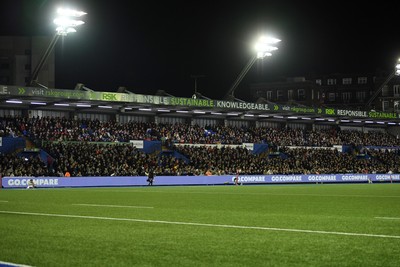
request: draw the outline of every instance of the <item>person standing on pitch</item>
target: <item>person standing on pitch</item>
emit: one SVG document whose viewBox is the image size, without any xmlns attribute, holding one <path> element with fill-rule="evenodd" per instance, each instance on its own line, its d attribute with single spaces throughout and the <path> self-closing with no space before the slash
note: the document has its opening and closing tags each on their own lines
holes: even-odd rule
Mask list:
<svg viewBox="0 0 400 267">
<path fill-rule="evenodd" d="M 147 174 L 146 172 L 147 178 L 148 186 L 152 186 L 153 184 L 154 178 L 155 176 L 153 170 L 150 170 Z"/>
<path fill-rule="evenodd" d="M 239 185 L 239 181 L 240 169 L 237 169 L 236 175 L 234 179 L 234 183 L 235 185 Z"/>
</svg>

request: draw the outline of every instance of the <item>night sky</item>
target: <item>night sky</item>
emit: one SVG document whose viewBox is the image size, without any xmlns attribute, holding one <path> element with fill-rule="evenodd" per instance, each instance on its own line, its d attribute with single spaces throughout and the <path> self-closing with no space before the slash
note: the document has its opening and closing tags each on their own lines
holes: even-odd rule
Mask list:
<svg viewBox="0 0 400 267">
<path fill-rule="evenodd" d="M 64 1 L 26 0 L 0 0 L 0 35 L 54 35 L 54 27 L 52 23 L 56 7 L 61 5 L 83 10 L 88 13 L 83 19 L 86 23 L 75 33 L 58 42 L 56 48 L 56 88 L 71 89 L 79 82 L 92 89 L 99 91 L 116 91 L 119 86 L 125 86 L 132 93 L 155 94 L 159 89 L 176 96 L 189 97 L 194 93 L 194 75 L 205 75 L 197 80 L 199 93 L 214 99 L 221 99 L 225 94 L 251 57 L 253 44 L 260 34 L 269 34 L 282 40 L 273 56 L 255 63 L 236 91 L 235 96 L 245 98 L 249 84 L 253 82 L 268 81 L 287 76 L 302 76 L 338 73 L 368 73 L 380 69 L 391 69 L 400 55 L 400 39 L 397 8 L 385 2 L 366 4 L 342 4 L 329 1 L 310 2 L 304 1 L 161 1 L 122 1 L 98 0 Z"/>
</svg>

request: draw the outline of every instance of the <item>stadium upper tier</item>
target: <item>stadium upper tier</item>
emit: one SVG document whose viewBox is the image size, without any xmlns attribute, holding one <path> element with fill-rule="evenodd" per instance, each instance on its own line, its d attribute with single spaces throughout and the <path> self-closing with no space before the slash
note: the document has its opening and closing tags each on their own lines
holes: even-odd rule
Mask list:
<svg viewBox="0 0 400 267">
<path fill-rule="evenodd" d="M 380 131 L 372 131 L 366 132 L 346 130 L 340 130 L 339 126 L 320 130 L 307 130 L 286 128 L 252 127 L 237 127 L 220 125 L 206 126 L 193 125 L 185 123 L 178 123 L 172 124 L 147 122 L 149 123 L 138 122 L 118 123 L 114 121 L 100 122 L 99 120 L 81 119 L 53 118 L 46 117 L 38 118 L 21 118 L 1 118 L 0 133 L 3 137 L 9 134 L 22 135 L 37 143 L 41 141 L 78 141 L 101 142 L 128 142 L 132 140 L 156 140 L 165 142 L 169 144 L 179 143 L 202 144 L 227 144 L 264 143 L 272 146 L 300 146 L 331 147 L 335 145 L 368 146 L 400 146 L 400 139 L 388 133 Z"/>
</svg>

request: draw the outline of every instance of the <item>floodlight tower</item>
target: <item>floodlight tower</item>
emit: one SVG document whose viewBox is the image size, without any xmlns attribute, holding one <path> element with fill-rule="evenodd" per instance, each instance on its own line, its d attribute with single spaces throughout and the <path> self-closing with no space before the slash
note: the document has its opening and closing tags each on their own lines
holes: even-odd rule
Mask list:
<svg viewBox="0 0 400 267">
<path fill-rule="evenodd" d="M 251 58 L 241 72 L 234 82 L 231 86 L 229 90 L 226 94 L 224 98 L 234 98 L 234 93 L 237 87 L 256 61 L 259 59 L 262 59 L 267 56 L 272 56 L 272 52 L 278 49 L 278 48 L 272 45 L 279 43 L 281 40 L 277 39 L 273 37 L 261 36 L 258 40 L 254 47 L 256 52 Z"/>
<path fill-rule="evenodd" d="M 368 101 L 367 101 L 365 106 L 368 108 L 369 108 L 372 103 L 375 99 L 380 93 L 387 84 L 391 81 L 394 76 L 400 76 L 400 59 L 399 57 L 395 66 L 394 70 L 392 70 L 389 74 L 386 79 L 380 86 L 373 94 Z"/>
<path fill-rule="evenodd" d="M 31 86 L 38 84 L 37 78 L 40 71 L 49 56 L 54 48 L 60 36 L 66 36 L 70 33 L 76 32 L 76 27 L 84 24 L 84 21 L 77 19 L 87 13 L 80 11 L 70 9 L 60 8 L 56 10 L 57 16 L 53 21 L 57 26 L 55 35 L 53 37 L 50 43 L 33 72 L 32 72 L 30 81 L 28 85 Z"/>
</svg>

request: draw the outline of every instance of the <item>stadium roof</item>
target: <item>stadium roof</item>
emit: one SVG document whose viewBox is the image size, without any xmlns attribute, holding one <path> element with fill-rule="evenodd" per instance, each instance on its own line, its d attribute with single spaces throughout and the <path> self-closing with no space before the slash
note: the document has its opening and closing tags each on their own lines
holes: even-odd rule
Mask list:
<svg viewBox="0 0 400 267">
<path fill-rule="evenodd" d="M 383 126 L 400 125 L 400 115 L 396 113 L 352 110 L 330 108 L 281 105 L 272 103 L 252 103 L 241 101 L 237 99 L 230 101 L 196 97 L 190 98 L 177 97 L 170 95 L 151 95 L 135 94 L 122 88 L 119 92 L 100 92 L 81 87 L 74 90 L 60 89 L 47 89 L 39 87 L 28 87 L 0 85 L 0 108 L 52 110 L 91 113 L 131 114 L 135 115 L 197 117 L 210 117 L 218 119 L 238 119 L 264 121 L 262 120 L 293 121 L 327 123 L 366 124 Z"/>
</svg>

